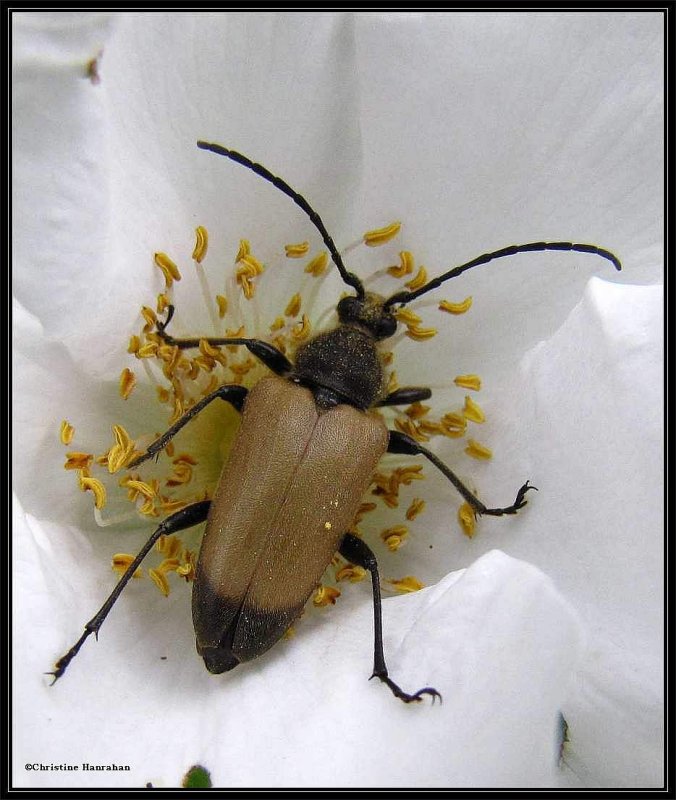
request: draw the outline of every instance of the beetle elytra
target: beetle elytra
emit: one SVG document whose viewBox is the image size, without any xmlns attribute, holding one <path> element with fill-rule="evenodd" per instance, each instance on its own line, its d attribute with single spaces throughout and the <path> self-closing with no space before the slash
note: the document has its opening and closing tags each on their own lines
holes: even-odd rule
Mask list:
<svg viewBox="0 0 676 800">
<path fill-rule="evenodd" d="M 511 506 L 489 508 L 431 451 L 403 432 L 389 430 L 381 418 L 370 412 L 377 407 L 407 405 L 430 398 L 429 387 L 407 387 L 388 392 L 379 344 L 397 332 L 396 311 L 469 269 L 522 252 L 571 251 L 601 256 L 621 270 L 620 261 L 609 251 L 592 245 L 568 242 L 532 242 L 487 253 L 450 270 L 413 290 L 399 291 L 387 298 L 366 291 L 360 279 L 347 269 L 322 220 L 305 199 L 281 179 L 240 153 L 200 140 L 197 147 L 235 161 L 265 179 L 291 198 L 307 215 L 320 234 L 344 283 L 354 292 L 337 303 L 338 326 L 312 336 L 297 348 L 293 361 L 266 340 L 240 337 L 205 338 L 210 346 L 244 346 L 272 372 L 249 390 L 240 385 L 224 384 L 198 402 L 127 467 L 135 467 L 164 449 L 176 433 L 215 399 L 226 401 L 242 414 L 242 423 L 212 498 L 191 505 L 165 518 L 132 562 L 98 613 L 87 623 L 80 639 L 56 664 L 52 675 L 58 680 L 90 635 L 97 632 L 128 581 L 160 536 L 206 522 L 193 591 L 192 605 L 197 649 L 210 673 L 222 673 L 263 654 L 281 638 L 302 610 L 336 551 L 370 573 L 373 592 L 375 639 L 373 677 L 379 678 L 404 702 L 419 701 L 424 696 L 441 697 L 431 686 L 407 694 L 389 676 L 383 653 L 381 601 L 378 567 L 373 551 L 349 530 L 361 499 L 369 485 L 380 457 L 387 452 L 425 457 L 450 481 L 476 515 L 513 515 L 526 504 L 526 493 L 533 488 L 527 481 L 519 489 Z M 197 348 L 204 339 L 176 339 L 166 331 L 174 313 L 171 305 L 164 320 L 157 322 L 157 332 L 165 343 L 182 349 Z"/>
</svg>

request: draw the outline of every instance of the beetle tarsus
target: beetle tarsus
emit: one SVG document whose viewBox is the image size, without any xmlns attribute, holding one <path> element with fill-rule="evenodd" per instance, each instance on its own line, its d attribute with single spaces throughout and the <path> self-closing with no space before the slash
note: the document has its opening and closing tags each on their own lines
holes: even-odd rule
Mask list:
<svg viewBox="0 0 676 800">
<path fill-rule="evenodd" d="M 527 482 L 519 489 L 514 503 L 510 506 L 505 508 L 491 509 L 485 509 L 478 512 L 483 515 L 501 516 L 504 515 L 514 515 L 529 502 L 525 498 L 527 491 L 532 490 L 538 491 L 536 487 L 530 485 L 529 481 L 525 481 Z"/>
<path fill-rule="evenodd" d="M 383 674 L 375 671 L 371 676 L 370 680 L 376 677 L 382 682 L 387 685 L 395 696 L 407 704 L 413 702 L 422 702 L 423 696 L 427 695 L 432 698 L 433 705 L 437 697 L 443 703 L 442 695 L 435 689 L 431 687 L 426 687 L 417 691 L 413 694 L 409 694 L 405 692 L 393 681 L 389 677 L 387 673 Z"/>
</svg>

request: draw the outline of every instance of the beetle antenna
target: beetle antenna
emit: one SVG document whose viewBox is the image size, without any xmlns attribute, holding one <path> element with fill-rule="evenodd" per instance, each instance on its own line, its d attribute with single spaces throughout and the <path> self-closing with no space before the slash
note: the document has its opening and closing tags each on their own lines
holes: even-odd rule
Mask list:
<svg viewBox="0 0 676 800">
<path fill-rule="evenodd" d="M 444 282 L 453 278 L 472 268 L 506 256 L 510 256 L 523 252 L 560 251 L 572 251 L 597 255 L 609 260 L 618 271 L 622 268 L 619 259 L 611 252 L 593 245 L 587 244 L 564 242 L 535 242 L 519 245 L 514 245 L 495 251 L 484 254 L 464 264 L 450 270 L 425 284 L 417 290 L 397 292 L 385 301 L 384 308 L 388 308 L 396 304 L 405 305 L 425 294 L 441 286 Z"/>
<path fill-rule="evenodd" d="M 324 242 L 327 247 L 343 281 L 357 291 L 357 296 L 361 298 L 365 297 L 365 290 L 359 278 L 347 270 L 337 249 L 322 220 L 303 196 L 290 187 L 284 180 L 274 175 L 262 165 L 254 162 L 247 157 L 233 150 L 228 149 L 218 144 L 198 140 L 197 145 L 200 149 L 211 151 L 216 154 L 224 156 L 244 166 L 271 183 L 295 202 L 308 216 L 321 235 Z"/>
</svg>

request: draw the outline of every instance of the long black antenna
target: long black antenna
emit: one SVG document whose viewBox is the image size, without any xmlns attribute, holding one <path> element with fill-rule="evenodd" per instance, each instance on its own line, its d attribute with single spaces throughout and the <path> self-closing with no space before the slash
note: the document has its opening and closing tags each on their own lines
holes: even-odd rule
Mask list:
<svg viewBox="0 0 676 800">
<path fill-rule="evenodd" d="M 454 268 L 427 283 L 417 290 L 397 292 L 385 301 L 384 308 L 388 308 L 395 304 L 406 305 L 424 294 L 441 286 L 444 282 L 453 278 L 472 268 L 506 256 L 510 256 L 523 252 L 557 251 L 573 251 L 598 255 L 609 260 L 618 271 L 622 268 L 619 259 L 611 252 L 593 245 L 567 242 L 536 242 L 520 245 L 513 245 L 499 250 L 484 254 L 464 264 Z"/>
<path fill-rule="evenodd" d="M 218 144 L 198 140 L 197 147 L 224 156 L 248 168 L 258 175 L 271 183 L 295 202 L 308 216 L 321 235 L 344 282 L 355 289 L 359 298 L 365 297 L 365 290 L 359 278 L 345 268 L 341 257 L 331 237 L 325 227 L 320 217 L 309 204 L 304 197 L 291 188 L 285 181 L 274 175 L 263 166 L 252 161 L 247 157 L 233 150 L 228 149 Z"/>
</svg>

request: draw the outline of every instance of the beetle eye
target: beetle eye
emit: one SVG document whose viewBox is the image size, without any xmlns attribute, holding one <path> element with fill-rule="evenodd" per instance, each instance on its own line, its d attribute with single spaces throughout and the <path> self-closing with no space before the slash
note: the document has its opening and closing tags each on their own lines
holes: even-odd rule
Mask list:
<svg viewBox="0 0 676 800">
<path fill-rule="evenodd" d="M 363 303 L 356 296 L 349 296 L 341 299 L 337 306 L 337 312 L 341 322 L 357 321 L 359 318 Z"/>
<path fill-rule="evenodd" d="M 397 328 L 397 321 L 394 316 L 384 315 L 379 319 L 376 334 L 378 339 L 385 339 L 393 336 Z"/>
</svg>

